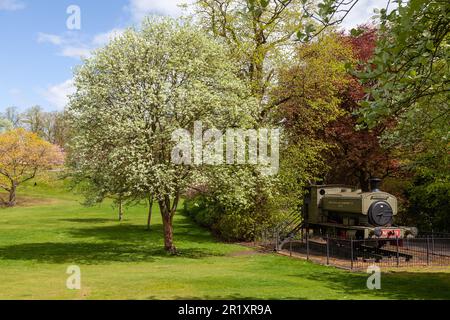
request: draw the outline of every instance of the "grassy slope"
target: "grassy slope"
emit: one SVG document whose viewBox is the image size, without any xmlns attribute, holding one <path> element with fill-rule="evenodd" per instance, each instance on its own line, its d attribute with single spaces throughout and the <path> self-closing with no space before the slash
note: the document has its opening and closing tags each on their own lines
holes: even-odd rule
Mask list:
<svg viewBox="0 0 450 320">
<path fill-rule="evenodd" d="M 402 299 L 415 298 L 450 299 L 450 279 L 449 268 L 435 273 L 413 272 L 399 272 L 382 275 L 382 290 L 374 292 L 365 288 L 366 275 L 353 273 L 273 254 L 249 254 L 249 249 L 238 245 L 224 244 L 214 240 L 208 232 L 194 225 L 185 217 L 178 215 L 175 220 L 175 241 L 183 255 L 175 257 L 169 256 L 162 250 L 161 221 L 158 212 L 154 213 L 154 225 L 151 233 L 145 230 L 145 207 L 138 206 L 127 209 L 125 222 L 116 222 L 116 214 L 109 203 L 93 208 L 82 207 L 76 197 L 64 191 L 62 184 L 55 188 L 39 184 L 22 188 L 22 193 L 41 198 L 54 198 L 52 202 L 10 209 L 0 209 L 0 299 L 176 299 L 180 298 L 211 299 L 255 298 L 260 299 Z M 65 288 L 66 268 L 71 264 L 80 265 L 82 274 L 82 291 L 72 291 Z"/>
</svg>

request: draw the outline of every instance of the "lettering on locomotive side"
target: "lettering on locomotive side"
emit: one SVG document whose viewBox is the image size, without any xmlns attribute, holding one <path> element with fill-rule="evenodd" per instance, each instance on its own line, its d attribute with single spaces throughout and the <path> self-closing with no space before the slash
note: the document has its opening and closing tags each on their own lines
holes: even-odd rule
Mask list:
<svg viewBox="0 0 450 320">
<path fill-rule="evenodd" d="M 335 205 L 341 207 L 353 205 L 357 202 L 354 201 L 349 201 L 351 200 L 343 201 L 337 201 L 329 200 L 326 202 L 330 205 Z"/>
</svg>

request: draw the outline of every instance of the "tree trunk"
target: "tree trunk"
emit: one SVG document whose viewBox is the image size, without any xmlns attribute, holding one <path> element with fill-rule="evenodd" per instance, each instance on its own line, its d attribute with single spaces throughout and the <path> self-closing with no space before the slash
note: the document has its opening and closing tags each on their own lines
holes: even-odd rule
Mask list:
<svg viewBox="0 0 450 320">
<path fill-rule="evenodd" d="M 170 208 L 169 207 L 165 202 L 166 201 L 159 201 L 159 205 L 161 213 L 163 223 L 164 237 L 164 244 L 165 250 L 172 254 L 176 254 L 177 250 L 173 243 L 173 227 L 172 223 L 173 221 Z"/>
<path fill-rule="evenodd" d="M 177 250 L 174 244 L 173 243 L 173 230 L 172 219 L 166 215 L 163 216 L 164 237 L 164 242 L 165 250 L 172 254 L 176 254 Z"/>
<path fill-rule="evenodd" d="M 122 201 L 120 198 L 119 203 L 119 222 L 123 220 L 123 210 Z"/>
<path fill-rule="evenodd" d="M 147 225 L 147 230 L 150 230 L 151 224 L 152 213 L 153 203 L 153 196 L 150 196 L 148 200 L 149 202 L 148 216 Z"/>
<path fill-rule="evenodd" d="M 9 207 L 14 207 L 16 204 L 16 191 L 17 187 L 15 183 L 13 183 L 10 190 L 9 191 L 9 199 L 7 205 Z"/>
<path fill-rule="evenodd" d="M 360 170 L 359 181 L 360 187 L 363 192 L 369 192 L 370 190 L 370 185 L 369 181 L 370 179 L 370 175 L 365 172 L 366 171 Z"/>
</svg>

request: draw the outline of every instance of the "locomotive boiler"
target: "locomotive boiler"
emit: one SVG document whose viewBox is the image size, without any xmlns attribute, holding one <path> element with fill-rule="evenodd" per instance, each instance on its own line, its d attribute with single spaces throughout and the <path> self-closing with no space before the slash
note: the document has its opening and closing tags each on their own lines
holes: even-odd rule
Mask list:
<svg viewBox="0 0 450 320">
<path fill-rule="evenodd" d="M 379 190 L 381 179 L 371 179 L 371 190 L 367 192 L 342 185 L 314 185 L 307 188 L 302 214 L 303 216 L 304 226 L 316 235 L 327 236 L 342 238 L 365 239 L 375 238 L 382 239 L 415 237 L 418 229 L 411 227 L 395 226 L 394 219 L 398 212 L 396 196 Z"/>
</svg>

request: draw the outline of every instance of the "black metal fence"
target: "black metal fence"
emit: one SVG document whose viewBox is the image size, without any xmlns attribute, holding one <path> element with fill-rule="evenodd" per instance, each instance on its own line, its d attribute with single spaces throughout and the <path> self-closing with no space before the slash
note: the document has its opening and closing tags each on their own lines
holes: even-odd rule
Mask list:
<svg viewBox="0 0 450 320">
<path fill-rule="evenodd" d="M 407 239 L 371 239 L 361 240 L 315 237 L 306 235 L 299 238 L 287 239 L 281 242 L 279 236 L 276 232 L 271 235 L 267 236 L 259 243 L 267 248 L 271 248 L 293 256 L 299 255 L 305 258 L 322 264 L 331 265 L 354 270 L 366 269 L 368 266 L 376 264 L 381 267 L 437 266 L 450 266 L 450 236 L 445 237 L 441 236 L 427 235 L 422 237 Z"/>
</svg>

